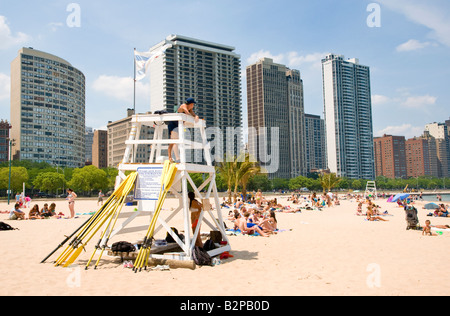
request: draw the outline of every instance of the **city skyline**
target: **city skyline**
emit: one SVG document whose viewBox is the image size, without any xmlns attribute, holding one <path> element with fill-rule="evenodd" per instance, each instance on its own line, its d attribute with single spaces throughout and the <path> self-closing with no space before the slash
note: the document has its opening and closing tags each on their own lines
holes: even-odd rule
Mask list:
<svg viewBox="0 0 450 316">
<path fill-rule="evenodd" d="M 86 75 L 86 125 L 96 129 L 105 128 L 108 121 L 114 121 L 122 117 L 125 109 L 133 106 L 133 48 L 144 52 L 169 34 L 178 34 L 233 46 L 241 57 L 243 123 L 247 122 L 246 88 L 245 67 L 263 57 L 268 57 L 291 68 L 300 70 L 304 82 L 305 112 L 323 117 L 323 103 L 320 61 L 329 53 L 359 58 L 361 63 L 371 67 L 374 137 L 386 134 L 403 135 L 407 138 L 422 135 L 425 124 L 446 120 L 449 96 L 446 90 L 449 61 L 445 58 L 449 53 L 450 39 L 449 4 L 442 0 L 424 1 L 342 1 L 338 2 L 326 0 L 312 3 L 305 1 L 288 1 L 282 6 L 273 1 L 254 1 L 222 3 L 179 1 L 170 4 L 144 1 L 136 1 L 130 4 L 111 1 L 97 1 L 93 3 L 78 1 L 74 6 L 56 1 L 47 1 L 45 7 L 29 0 L 5 4 L 0 11 L 0 109 L 5 120 L 10 118 L 10 64 L 20 48 L 30 46 L 68 60 Z M 150 110 L 150 86 L 148 78 L 137 84 L 136 111 L 142 113 Z M 367 20 L 378 11 L 381 25 L 370 25 Z M 151 14 L 146 8 L 156 12 L 171 12 L 170 19 L 164 14 Z"/>
</svg>

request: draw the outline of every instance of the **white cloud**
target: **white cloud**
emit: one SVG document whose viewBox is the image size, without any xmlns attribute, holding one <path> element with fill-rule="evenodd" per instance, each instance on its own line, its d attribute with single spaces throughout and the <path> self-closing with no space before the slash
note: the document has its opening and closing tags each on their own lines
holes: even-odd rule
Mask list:
<svg viewBox="0 0 450 316">
<path fill-rule="evenodd" d="M 388 103 L 388 102 L 392 100 L 388 97 L 383 95 L 372 95 L 372 105 L 380 105 Z"/>
<path fill-rule="evenodd" d="M 23 33 L 19 32 L 15 35 L 13 35 L 10 28 L 8 24 L 7 25 L 6 17 L 2 16 L 0 16 L 0 49 L 7 49 L 13 46 L 17 45 L 21 45 L 26 42 L 30 40 L 30 36 L 27 35 Z"/>
<path fill-rule="evenodd" d="M 403 103 L 402 101 L 402 105 L 409 108 L 420 108 L 435 105 L 437 100 L 437 97 L 432 96 L 428 95 L 423 95 L 425 96 L 411 96 L 407 98 Z"/>
<path fill-rule="evenodd" d="M 431 1 L 413 0 L 398 0 L 394 1 L 390 0 L 378 0 L 382 5 L 392 10 L 400 13 L 404 15 L 413 22 L 424 26 L 431 30 L 429 37 L 434 39 L 447 46 L 450 46 L 450 16 L 448 8 L 449 8 L 448 0 L 435 0 Z"/>
<path fill-rule="evenodd" d="M 134 91 L 133 82 L 134 81 L 132 77 L 122 77 L 116 76 L 100 75 L 94 82 L 92 87 L 96 91 L 104 94 L 112 98 L 129 103 L 133 101 L 133 95 Z M 150 87 L 145 85 L 139 80 L 136 84 L 136 95 L 139 95 L 139 97 L 149 97 L 150 93 Z"/>
<path fill-rule="evenodd" d="M 0 101 L 9 99 L 10 97 L 10 78 L 8 75 L 1 73 L 0 74 Z"/>
<path fill-rule="evenodd" d="M 376 137 L 380 137 L 384 135 L 403 136 L 407 139 L 413 138 L 413 137 L 422 135 L 424 130 L 424 127 L 415 127 L 410 124 L 402 124 L 404 125 L 394 126 L 388 126 L 385 128 L 375 133 Z"/>
<path fill-rule="evenodd" d="M 321 68 L 321 61 L 328 53 L 315 53 L 304 55 L 302 55 L 297 52 L 293 51 L 276 55 L 273 54 L 269 51 L 265 50 L 261 50 L 254 53 L 247 59 L 247 64 L 252 64 L 256 62 L 260 59 L 264 57 L 268 58 L 273 59 L 274 63 L 284 64 L 285 65 L 292 68 L 298 68 L 302 66 L 309 65 L 316 68 Z"/>
<path fill-rule="evenodd" d="M 396 49 L 398 52 L 402 52 L 413 51 L 425 48 L 431 45 L 434 45 L 430 42 L 421 42 L 417 40 L 413 39 L 410 40 L 398 46 Z"/>
<path fill-rule="evenodd" d="M 262 58 L 266 57 L 267 58 L 274 59 L 272 60 L 276 63 L 282 63 L 284 60 L 284 54 L 275 55 L 271 55 L 273 54 L 269 51 L 261 50 L 260 51 L 253 53 L 247 60 L 247 64 L 253 64 Z"/>
</svg>

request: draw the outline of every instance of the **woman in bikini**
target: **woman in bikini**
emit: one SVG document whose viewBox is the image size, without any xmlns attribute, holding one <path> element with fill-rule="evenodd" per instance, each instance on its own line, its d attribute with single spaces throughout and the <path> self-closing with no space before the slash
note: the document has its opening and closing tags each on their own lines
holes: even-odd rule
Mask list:
<svg viewBox="0 0 450 316">
<path fill-rule="evenodd" d="M 199 224 L 199 219 L 201 212 L 203 208 L 203 205 L 196 200 L 195 197 L 195 193 L 193 192 L 189 192 L 188 195 L 190 202 L 190 207 L 189 207 L 191 214 L 191 218 L 192 228 L 194 235 L 196 229 Z M 196 239 L 195 246 L 201 247 L 202 249 L 203 245 L 200 234 L 200 228 Z"/>
<path fill-rule="evenodd" d="M 69 206 L 70 214 L 71 214 L 70 218 L 74 218 L 75 217 L 75 213 L 74 208 L 75 199 L 77 196 L 77 195 L 71 188 L 67 189 L 68 196 L 67 197 L 68 202 Z"/>
</svg>

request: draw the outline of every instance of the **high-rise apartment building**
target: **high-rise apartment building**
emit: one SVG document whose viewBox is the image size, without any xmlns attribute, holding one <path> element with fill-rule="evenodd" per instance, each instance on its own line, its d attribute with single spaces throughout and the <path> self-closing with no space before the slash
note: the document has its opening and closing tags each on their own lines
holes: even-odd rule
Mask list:
<svg viewBox="0 0 450 316">
<path fill-rule="evenodd" d="M 125 118 L 112 122 L 111 120 L 107 125 L 107 140 L 108 144 L 107 151 L 107 167 L 117 167 L 122 161 L 124 157 L 126 146 L 126 141 L 128 140 L 132 125 L 131 121 L 132 117 L 136 112 L 132 109 L 127 109 L 127 115 Z M 148 163 L 150 159 L 150 145 L 139 145 L 133 153 L 133 161 L 137 163 Z M 149 126 L 143 126 L 140 132 L 140 139 L 151 139 L 153 136 L 153 129 Z"/>
<path fill-rule="evenodd" d="M 311 172 L 313 170 L 322 170 L 327 169 L 326 153 L 325 142 L 325 133 L 324 120 L 320 116 L 308 114 L 305 114 L 305 139 L 307 170 L 307 172 Z"/>
<path fill-rule="evenodd" d="M 426 134 L 425 137 L 417 137 L 407 140 L 405 144 L 406 151 L 407 173 L 408 177 L 430 176 L 437 177 L 438 175 L 438 162 L 436 148 L 436 144 L 433 138 Z"/>
<path fill-rule="evenodd" d="M 450 174 L 450 143 L 449 130 L 448 126 L 444 123 L 433 123 L 425 125 L 425 130 L 430 136 L 434 138 L 436 145 L 438 164 L 438 173 L 439 177 L 448 177 Z"/>
<path fill-rule="evenodd" d="M 85 130 L 85 161 L 86 165 L 91 165 L 93 161 L 92 152 L 93 139 L 94 135 L 94 131 L 92 127 L 86 127 Z"/>
<path fill-rule="evenodd" d="M 376 176 L 384 176 L 391 179 L 402 178 L 407 178 L 406 152 L 405 143 L 406 141 L 404 136 L 382 135 L 384 136 L 374 138 L 374 146 L 375 162 Z"/>
<path fill-rule="evenodd" d="M 373 142 L 373 132 L 370 75 L 370 68 L 360 64 L 358 59 L 344 60 L 343 56 L 331 54 L 322 59 L 325 122 L 326 122 L 328 169 L 339 176 L 354 179 L 375 179 Z"/>
<path fill-rule="evenodd" d="M 262 58 L 257 63 L 247 66 L 247 93 L 248 115 L 248 126 L 256 135 L 249 135 L 249 151 L 256 159 L 261 158 L 262 153 L 269 153 L 274 145 L 278 147 L 279 157 L 279 165 L 276 171 L 269 173 L 269 178 L 293 178 L 306 174 L 305 118 L 303 94 L 303 83 L 299 71 L 290 69 L 283 65 L 274 63 L 271 58 Z M 272 128 L 279 128 L 279 138 L 274 137 L 271 133 Z"/>
<path fill-rule="evenodd" d="M 107 157 L 108 149 L 108 135 L 107 131 L 103 130 L 95 130 L 93 133 L 93 139 L 91 148 L 92 152 L 92 164 L 98 168 L 108 168 L 108 155 Z"/>
<path fill-rule="evenodd" d="M 4 121 L 3 118 L 0 122 L 0 162 L 4 162 L 9 161 L 9 138 L 11 126 L 8 121 Z"/>
<path fill-rule="evenodd" d="M 84 167 L 85 159 L 85 78 L 82 72 L 63 59 L 53 55 L 30 48 L 22 48 L 11 64 L 11 137 L 15 139 L 13 150 L 14 159 L 27 160 L 38 162 L 47 162 L 53 165 L 69 167 Z"/>
<path fill-rule="evenodd" d="M 217 127 L 223 135 L 223 153 L 226 153 L 226 136 L 227 128 L 231 128 L 238 140 L 233 147 L 235 156 L 238 154 L 237 149 L 242 146 L 242 133 L 241 66 L 240 56 L 234 52 L 234 47 L 178 35 L 171 35 L 150 50 L 155 50 L 167 44 L 172 44 L 171 48 L 167 49 L 163 57 L 155 59 L 149 66 L 151 99 L 151 111 L 165 110 L 172 112 L 189 97 L 194 98 L 197 103 L 194 110 L 197 115 L 206 121 L 206 127 Z M 194 159 L 193 156 L 187 159 Z"/>
</svg>

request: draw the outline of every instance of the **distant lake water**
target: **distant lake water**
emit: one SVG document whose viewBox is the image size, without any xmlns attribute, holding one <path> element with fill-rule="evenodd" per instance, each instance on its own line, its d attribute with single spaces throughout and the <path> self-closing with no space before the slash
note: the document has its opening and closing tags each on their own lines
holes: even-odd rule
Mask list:
<svg viewBox="0 0 450 316">
<path fill-rule="evenodd" d="M 437 194 L 427 195 L 424 194 L 423 197 L 424 200 L 427 201 L 434 202 L 438 202 L 437 198 Z M 450 194 L 440 194 L 443 202 L 450 202 Z"/>
</svg>

